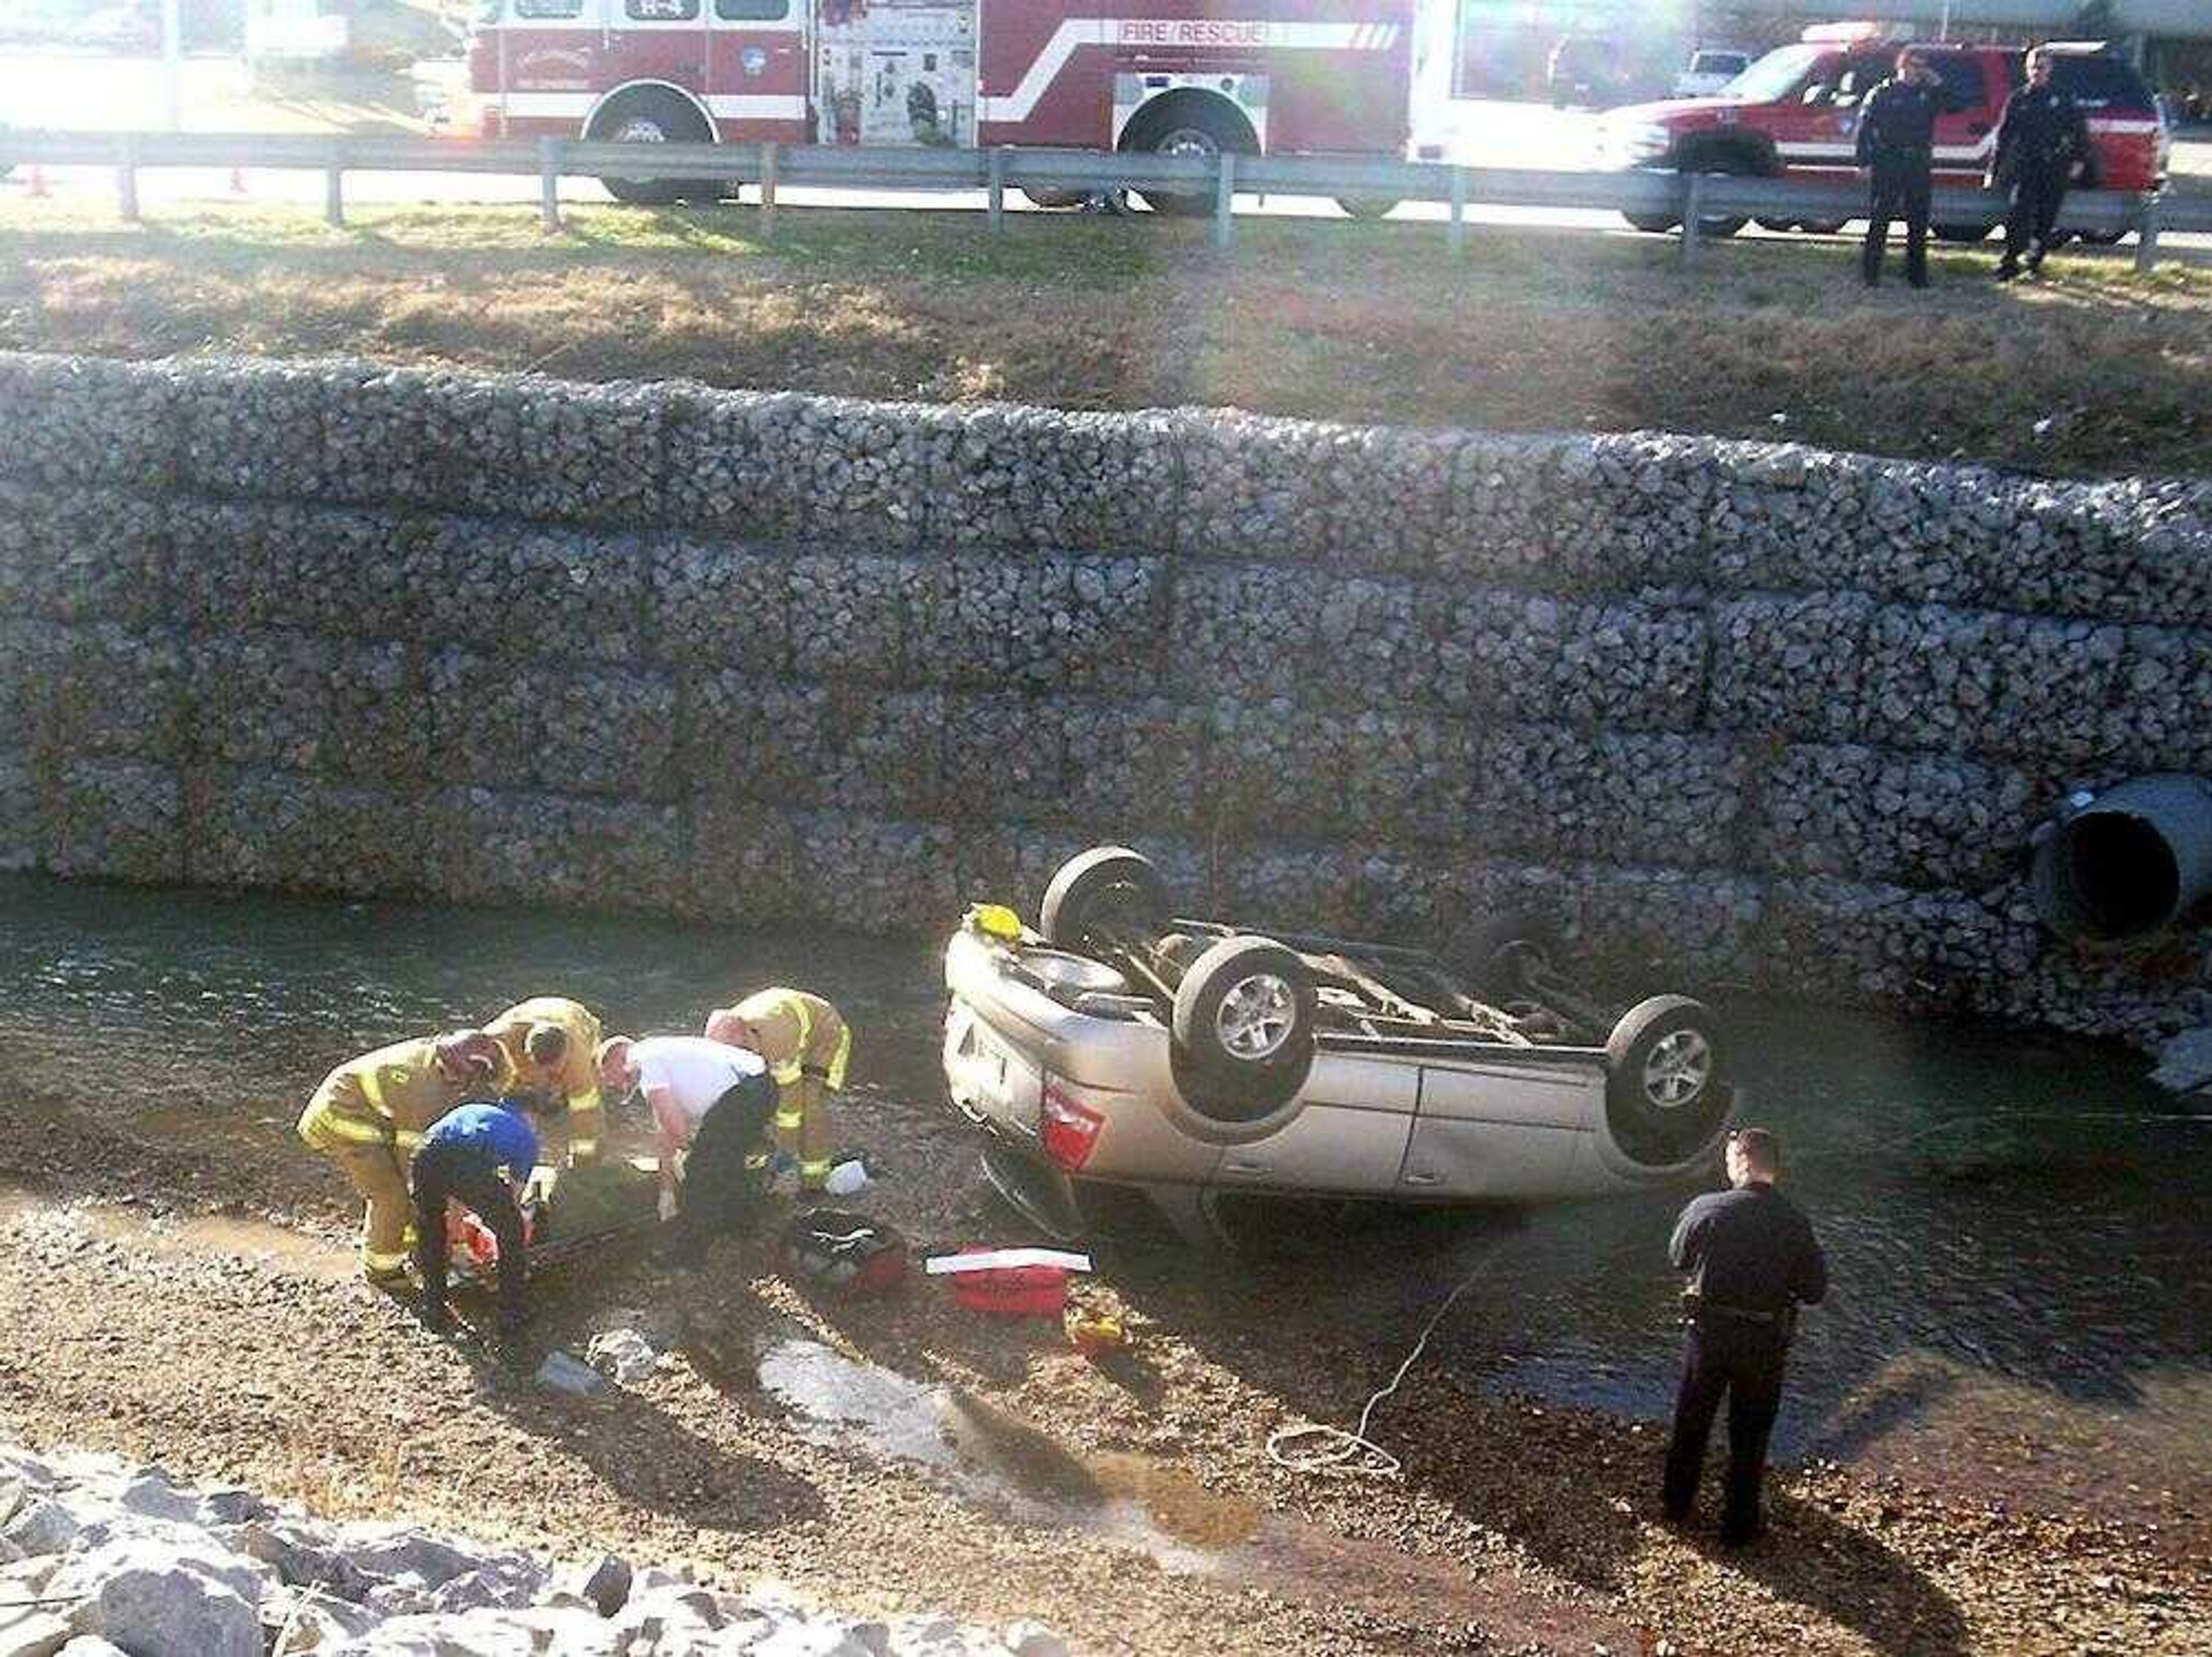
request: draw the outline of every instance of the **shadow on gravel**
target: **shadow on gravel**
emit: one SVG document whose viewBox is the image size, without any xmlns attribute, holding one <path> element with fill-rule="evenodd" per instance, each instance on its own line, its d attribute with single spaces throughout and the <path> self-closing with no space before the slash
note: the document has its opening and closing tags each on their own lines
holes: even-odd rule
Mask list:
<svg viewBox="0 0 2212 1657">
<path fill-rule="evenodd" d="M 1968 1649 L 1966 1621 L 1949 1596 L 1881 1541 L 1800 1501 L 1785 1497 L 1769 1500 L 1769 1534 L 1752 1549 L 1716 1552 L 1716 1563 L 1756 1581 L 1774 1595 L 1856 1633 L 1876 1650 L 1899 1657 L 1952 1657 Z"/>
<path fill-rule="evenodd" d="M 548 1453 L 566 1455 L 587 1465 L 616 1496 L 653 1514 L 706 1532 L 739 1533 L 766 1532 L 823 1517 L 828 1507 L 812 1483 L 757 1457 L 731 1453 L 695 1434 L 651 1401 L 624 1388 L 583 1398 L 557 1398 L 501 1381 L 483 1389 L 482 1401 L 522 1431 L 547 1443 Z"/>
</svg>

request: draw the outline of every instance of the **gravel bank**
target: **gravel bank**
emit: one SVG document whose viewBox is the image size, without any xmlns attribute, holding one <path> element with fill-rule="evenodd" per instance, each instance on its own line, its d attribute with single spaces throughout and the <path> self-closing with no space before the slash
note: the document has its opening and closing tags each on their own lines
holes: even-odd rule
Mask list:
<svg viewBox="0 0 2212 1657">
<path fill-rule="evenodd" d="M 719 1595 L 771 1577 L 851 1617 L 939 1616 L 986 1630 L 1036 1617 L 1084 1653 L 1637 1652 L 1848 1654 L 2194 1654 L 2212 1640 L 2202 1495 L 2183 1480 L 2122 1514 L 2069 1515 L 2067 1493 L 1968 1458 L 1916 1479 L 1814 1465 L 1778 1477 L 1771 1541 L 1741 1556 L 1656 1522 L 1656 1435 L 1601 1415 L 1479 1394 L 1424 1368 L 1377 1422 L 1408 1476 L 1387 1484 L 1296 1477 L 1269 1465 L 1261 1446 L 1279 1425 L 1350 1420 L 1398 1360 L 1311 1316 L 1296 1280 L 1117 1268 L 1088 1291 L 1130 1317 L 1139 1341 L 1126 1366 L 1097 1369 L 1069 1353 L 1051 1324 L 989 1325 L 921 1290 L 900 1303 L 848 1308 L 810 1305 L 738 1246 L 690 1285 L 619 1258 L 586 1280 L 543 1285 L 540 1333 L 575 1348 L 617 1306 L 673 1320 L 681 1344 L 651 1375 L 589 1398 L 549 1394 L 507 1379 L 347 1281 L 336 1196 L 313 1167 L 206 1166 L 205 1189 L 285 1200 L 298 1217 L 280 1249 L 258 1224 L 19 1203 L 1 1219 L 10 1269 L 0 1276 L 0 1434 L 42 1453 L 83 1446 L 303 1504 L 320 1520 L 401 1521 L 568 1559 L 606 1550 L 684 1570 Z M 798 1340 L 954 1399 L 963 1427 L 953 1467 L 882 1454 L 807 1417 L 763 1382 L 761 1358 Z M 867 1199 L 924 1242 L 1013 1234 L 963 1176 L 973 1148 L 921 1112 L 884 1109 L 883 1156 L 900 1174 Z M 162 1166 L 27 1135 L 11 1161 L 107 1189 L 174 1188 Z"/>
</svg>

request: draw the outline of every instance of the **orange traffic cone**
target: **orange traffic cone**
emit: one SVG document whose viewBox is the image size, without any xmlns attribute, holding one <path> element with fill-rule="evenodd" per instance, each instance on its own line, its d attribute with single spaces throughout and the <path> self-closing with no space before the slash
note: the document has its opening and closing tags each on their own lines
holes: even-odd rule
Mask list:
<svg viewBox="0 0 2212 1657">
<path fill-rule="evenodd" d="M 42 165 L 33 161 L 29 168 L 27 183 L 27 195 L 33 198 L 42 198 L 47 197 L 49 193 L 44 175 Z"/>
</svg>

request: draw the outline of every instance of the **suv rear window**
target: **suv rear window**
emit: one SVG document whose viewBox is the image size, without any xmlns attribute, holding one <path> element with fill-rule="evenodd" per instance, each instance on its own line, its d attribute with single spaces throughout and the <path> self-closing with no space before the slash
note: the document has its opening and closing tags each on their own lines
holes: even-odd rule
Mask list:
<svg viewBox="0 0 2212 1657">
<path fill-rule="evenodd" d="M 2104 108 L 2116 107 L 2137 109 L 2148 114 L 2153 107 L 2149 89 L 2135 70 L 2123 59 L 2106 55 L 2057 53 L 2052 54 L 2052 83 L 2086 107 Z"/>
</svg>

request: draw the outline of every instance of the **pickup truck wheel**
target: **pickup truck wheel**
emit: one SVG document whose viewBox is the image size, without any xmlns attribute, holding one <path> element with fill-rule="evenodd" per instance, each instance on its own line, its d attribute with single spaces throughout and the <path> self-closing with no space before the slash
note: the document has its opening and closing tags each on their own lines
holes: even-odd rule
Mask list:
<svg viewBox="0 0 2212 1657">
<path fill-rule="evenodd" d="M 1734 1100 L 1725 1051 L 1709 1008 L 1688 996 L 1664 996 L 1647 999 L 1623 1014 L 1607 1040 L 1607 1121 L 1616 1142 L 1626 1154 L 1645 1166 L 1668 1167 L 1692 1159 L 1725 1123 Z"/>
<path fill-rule="evenodd" d="M 1677 217 L 1653 215 L 1626 214 L 1622 216 L 1637 230 L 1648 234 L 1666 234 L 1678 228 L 1680 221 Z"/>
<path fill-rule="evenodd" d="M 1040 929 L 1048 941 L 1062 949 L 1083 950 L 1102 930 L 1155 936 L 1164 925 L 1170 906 L 1165 882 L 1150 860 L 1127 847 L 1095 847 L 1064 862 L 1048 885 L 1041 905 Z"/>
<path fill-rule="evenodd" d="M 1313 1062 L 1318 1001 L 1314 977 L 1298 954 L 1270 939 L 1241 935 L 1217 941 L 1194 962 L 1177 989 L 1171 1018 L 1178 1084 L 1188 1102 L 1202 1114 L 1225 1120 L 1252 1121 L 1288 1103 L 1306 1079 Z"/>
</svg>

